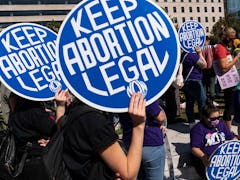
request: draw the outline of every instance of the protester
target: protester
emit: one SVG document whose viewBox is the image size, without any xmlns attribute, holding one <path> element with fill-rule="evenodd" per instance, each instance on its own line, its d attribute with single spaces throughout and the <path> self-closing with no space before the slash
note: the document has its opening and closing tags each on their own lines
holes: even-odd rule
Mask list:
<svg viewBox="0 0 240 180">
<path fill-rule="evenodd" d="M 195 168 L 198 173 L 203 179 L 207 179 L 205 174 L 205 170 L 207 166 L 209 166 L 210 163 L 209 158 L 214 151 L 215 150 L 216 150 L 218 146 L 225 142 L 226 140 L 230 140 L 235 139 L 234 135 L 230 132 L 227 126 L 220 120 L 220 116 L 219 109 L 215 106 L 213 104 L 210 100 L 205 106 L 202 111 L 202 117 L 199 123 L 198 123 L 194 126 L 193 127 L 190 132 L 190 142 L 193 160 L 193 164 Z"/>
<path fill-rule="evenodd" d="M 238 139 L 240 139 L 240 82 L 239 82 L 237 87 L 234 93 L 234 121 L 237 122 L 237 129 L 238 135 Z"/>
<path fill-rule="evenodd" d="M 64 143 L 63 156 L 64 160 L 73 180 L 85 179 L 83 180 L 92 179 L 97 179 L 101 180 L 118 178 L 121 179 L 136 179 L 139 170 L 141 159 L 144 131 L 146 118 L 145 107 L 146 102 L 143 96 L 138 93 L 134 93 L 131 98 L 128 110 L 128 112 L 133 120 L 133 129 L 132 127 L 133 134 L 130 147 L 127 155 L 126 156 L 118 141 L 118 135 L 115 133 L 112 121 L 107 118 L 100 112 L 96 110 L 91 112 L 86 112 L 80 116 L 76 116 L 81 109 L 89 107 L 76 99 L 70 104 L 68 112 L 68 122 L 64 134 Z"/>
<path fill-rule="evenodd" d="M 214 45 L 211 45 L 210 43 L 210 39 L 207 35 L 206 37 L 206 40 L 204 45 L 202 49 L 202 53 L 207 63 L 207 67 L 204 69 L 203 70 L 203 76 L 202 80 L 205 92 L 208 98 L 212 99 L 214 104 L 216 105 L 220 105 L 218 103 L 214 101 L 215 97 L 215 89 L 216 75 L 213 68 L 212 64 L 214 57 Z"/>
<path fill-rule="evenodd" d="M 189 123 L 190 130 L 195 123 L 195 119 L 194 108 L 195 101 L 197 101 L 199 114 L 201 115 L 201 110 L 204 105 L 205 105 L 206 99 L 206 95 L 203 86 L 202 82 L 202 78 L 203 74 L 202 73 L 202 69 L 206 68 L 207 64 L 202 54 L 202 51 L 200 47 L 195 47 L 195 52 L 191 53 L 187 53 L 187 54 L 183 63 L 183 76 L 185 80 L 185 84 L 183 88 L 183 91 L 185 95 L 186 103 L 186 111 L 187 119 Z"/>
<path fill-rule="evenodd" d="M 240 57 L 240 53 L 239 53 L 233 58 L 231 55 L 231 50 L 229 49 L 232 44 L 233 37 L 234 39 L 236 35 L 236 34 L 235 30 L 230 27 L 226 27 L 218 34 L 220 42 L 216 45 L 214 54 L 219 68 L 221 70 L 222 74 L 230 70 L 236 63 Z M 233 91 L 235 87 L 230 87 L 232 88 L 223 89 L 224 97 L 224 102 L 225 106 L 223 115 L 223 119 L 227 126 L 229 127 L 230 131 L 232 131 L 231 126 L 232 126 L 233 114 L 233 97 L 234 91 Z"/>
<path fill-rule="evenodd" d="M 162 110 L 159 105 L 159 101 L 156 101 L 146 107 L 146 111 L 147 117 L 146 123 L 144 131 L 144 138 L 143 147 L 142 160 L 137 180 L 163 180 L 164 175 L 165 161 L 165 153 L 163 137 L 163 125 L 166 119 L 165 113 Z M 133 125 L 131 117 L 126 113 L 119 113 L 119 117 L 123 130 L 123 141 L 127 149 L 130 145 L 132 141 L 132 133 L 133 133 L 132 129 Z"/>
<path fill-rule="evenodd" d="M 234 49 L 232 55 L 233 53 L 233 57 L 236 57 L 240 51 L 240 39 L 234 39 L 233 46 L 234 44 Z M 240 74 L 240 59 L 237 59 L 239 60 L 235 63 L 237 64 L 235 64 L 239 74 Z"/>
<path fill-rule="evenodd" d="M 238 123 L 237 124 L 238 130 L 237 128 L 238 134 L 237 132 L 238 136 L 238 139 L 240 139 L 240 82 L 239 82 L 234 92 L 234 99 L 233 97 L 234 105 L 234 118 L 233 120 Z M 238 53 L 240 53 L 240 41 L 239 39 L 235 39 L 234 42 L 234 46 L 235 48 L 233 52 L 233 57 L 238 56 Z M 240 78 L 240 58 L 239 58 L 236 64 L 236 65 L 239 75 Z"/>
<path fill-rule="evenodd" d="M 16 148 L 19 159 L 22 157 L 23 151 L 28 142 L 28 154 L 27 159 L 24 165 L 23 171 L 18 178 L 21 180 L 33 180 L 31 179 L 40 180 L 47 179 L 47 175 L 43 167 L 42 162 L 40 157 L 46 152 L 46 145 L 55 132 L 57 128 L 56 124 L 61 116 L 65 113 L 65 107 L 61 107 L 59 104 L 56 109 L 56 119 L 52 119 L 52 117 L 49 113 L 45 111 L 45 106 L 44 108 L 43 102 L 29 100 L 21 97 L 13 93 L 11 93 L 9 97 L 10 114 L 9 119 L 9 126 L 11 127 L 15 137 L 16 143 Z M 62 101 L 63 94 L 65 94 L 65 91 L 61 91 L 56 94 L 55 98 Z"/>
<path fill-rule="evenodd" d="M 162 101 L 162 107 L 164 110 L 169 121 L 174 120 L 176 116 L 177 117 L 181 115 L 180 101 L 180 97 L 179 88 L 177 88 L 172 85 L 167 89 L 167 91 L 161 96 L 160 100 Z"/>
</svg>

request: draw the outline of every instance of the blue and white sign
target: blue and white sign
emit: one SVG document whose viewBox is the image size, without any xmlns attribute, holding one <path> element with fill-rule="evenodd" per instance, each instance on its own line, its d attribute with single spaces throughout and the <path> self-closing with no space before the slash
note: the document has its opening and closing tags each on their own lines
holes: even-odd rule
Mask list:
<svg viewBox="0 0 240 180">
<path fill-rule="evenodd" d="M 58 65 L 56 62 L 56 42 L 57 34 L 45 27 L 37 24 L 31 23 L 19 23 L 11 26 L 3 30 L 0 34 L 0 80 L 8 89 L 22 97 L 32 100 L 42 101 L 49 100 L 53 99 L 56 91 L 62 88 L 66 88 L 60 76 Z"/>
<path fill-rule="evenodd" d="M 148 0 L 115 0 L 111 1 L 107 0 L 86 0 L 80 2 L 67 16 L 60 29 L 57 40 L 57 56 L 65 84 L 76 97 L 89 105 L 101 110 L 112 112 L 126 112 L 128 107 L 130 98 L 132 93 L 139 91 L 145 95 L 148 104 L 158 99 L 170 86 L 178 68 L 180 55 L 180 47 L 177 33 L 170 19 L 159 6 Z"/>
<path fill-rule="evenodd" d="M 189 20 L 182 24 L 178 32 L 179 39 L 181 47 L 185 52 L 195 52 L 195 51 L 194 47 L 198 46 L 203 48 L 206 37 L 205 30 L 201 24 L 196 21 L 192 20 Z"/>
<path fill-rule="evenodd" d="M 206 171 L 206 175 L 209 180 L 235 180 L 239 178 L 240 176 L 240 141 L 236 140 L 232 140 L 225 143 L 219 146 L 215 151 L 210 158 L 211 163 L 209 167 L 208 167 Z"/>
</svg>

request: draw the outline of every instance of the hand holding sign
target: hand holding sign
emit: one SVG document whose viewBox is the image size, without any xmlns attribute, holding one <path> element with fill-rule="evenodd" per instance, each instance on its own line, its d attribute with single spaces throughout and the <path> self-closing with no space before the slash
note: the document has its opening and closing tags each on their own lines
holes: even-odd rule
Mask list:
<svg viewBox="0 0 240 180">
<path fill-rule="evenodd" d="M 168 89 L 176 73 L 180 56 L 179 44 L 175 29 L 169 17 L 163 12 L 161 8 L 149 1 L 145 0 L 141 1 L 133 0 L 122 1 L 118 0 L 113 1 L 103 0 L 96 1 L 90 0 L 86 0 L 80 2 L 67 16 L 60 29 L 57 40 L 57 57 L 64 81 L 68 88 L 76 97 L 89 105 L 102 110 L 112 112 L 126 112 L 128 108 L 128 103 L 132 93 L 139 91 L 144 94 L 148 104 L 156 100 Z"/>
</svg>

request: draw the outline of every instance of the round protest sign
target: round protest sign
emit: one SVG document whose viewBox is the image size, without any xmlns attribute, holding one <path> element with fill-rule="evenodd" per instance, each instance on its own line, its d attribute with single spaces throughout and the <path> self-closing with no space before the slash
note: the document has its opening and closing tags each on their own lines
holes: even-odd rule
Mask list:
<svg viewBox="0 0 240 180">
<path fill-rule="evenodd" d="M 176 31 L 171 21 L 161 8 L 152 2 L 145 0 L 140 1 L 134 0 L 116 0 L 112 1 L 104 0 L 86 0 L 80 2 L 67 16 L 60 29 L 57 40 L 57 56 L 59 65 L 62 69 L 63 80 L 72 93 L 78 98 L 89 105 L 102 110 L 112 112 L 123 112 L 127 111 L 130 98 L 133 92 L 140 92 L 145 95 L 148 104 L 158 99 L 170 86 L 175 75 L 178 67 L 180 55 L 180 47 Z"/>
<path fill-rule="evenodd" d="M 232 140 L 225 143 L 219 146 L 211 156 L 210 159 L 211 162 L 209 167 L 207 168 L 206 173 L 207 178 L 210 180 L 214 179 L 215 180 L 235 180 L 239 178 L 240 176 L 240 141 L 236 140 Z"/>
<path fill-rule="evenodd" d="M 196 21 L 190 20 L 183 23 L 179 29 L 178 34 L 181 47 L 185 52 L 195 52 L 194 47 L 198 46 L 202 47 L 204 46 L 205 38 L 206 40 L 205 30 L 200 23 L 199 23 Z"/>
<path fill-rule="evenodd" d="M 0 33 L 0 78 L 2 83 L 11 91 L 25 98 L 32 100 L 42 101 L 49 100 L 53 99 L 56 91 L 62 88 L 66 88 L 60 76 L 58 65 L 56 62 L 56 42 L 57 34 L 45 27 L 37 24 L 31 23 L 20 23 L 9 26 Z"/>
</svg>

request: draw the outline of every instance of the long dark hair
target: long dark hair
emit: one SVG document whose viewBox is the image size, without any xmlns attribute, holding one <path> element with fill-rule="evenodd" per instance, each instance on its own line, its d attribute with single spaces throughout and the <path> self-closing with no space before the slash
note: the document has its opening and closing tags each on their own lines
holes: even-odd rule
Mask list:
<svg viewBox="0 0 240 180">
<path fill-rule="evenodd" d="M 44 108 L 44 104 L 42 102 L 38 101 L 34 101 L 23 98 L 19 96 L 12 92 L 11 92 L 9 96 L 8 103 L 10 110 L 11 113 L 16 112 L 22 111 L 33 108 Z"/>
<path fill-rule="evenodd" d="M 208 98 L 206 102 L 206 104 L 202 109 L 202 119 L 201 119 L 204 123 L 205 121 L 205 120 L 209 118 L 211 114 L 215 112 L 219 112 L 219 108 L 217 107 L 213 104 L 213 100 L 209 98 Z"/>
</svg>

